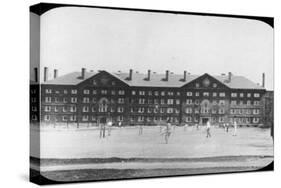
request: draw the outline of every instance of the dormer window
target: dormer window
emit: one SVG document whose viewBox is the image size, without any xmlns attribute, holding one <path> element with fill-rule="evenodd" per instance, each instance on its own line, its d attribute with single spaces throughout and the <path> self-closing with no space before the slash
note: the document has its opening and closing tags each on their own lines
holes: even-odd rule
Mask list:
<svg viewBox="0 0 281 188">
<path fill-rule="evenodd" d="M 195 84 L 196 88 L 199 88 L 201 86 L 199 85 L 201 84 L 197 83 Z"/>
<path fill-rule="evenodd" d="M 93 80 L 93 85 L 95 85 L 96 87 L 97 83 L 96 80 Z"/>
</svg>

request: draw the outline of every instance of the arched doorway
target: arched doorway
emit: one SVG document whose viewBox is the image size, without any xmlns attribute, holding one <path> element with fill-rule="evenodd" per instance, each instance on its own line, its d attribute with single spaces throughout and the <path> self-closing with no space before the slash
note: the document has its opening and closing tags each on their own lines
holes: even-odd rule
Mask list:
<svg viewBox="0 0 281 188">
<path fill-rule="evenodd" d="M 201 102 L 200 107 L 200 123 L 204 125 L 207 125 L 205 124 L 209 121 L 211 121 L 211 104 L 209 100 L 205 99 Z"/>
</svg>

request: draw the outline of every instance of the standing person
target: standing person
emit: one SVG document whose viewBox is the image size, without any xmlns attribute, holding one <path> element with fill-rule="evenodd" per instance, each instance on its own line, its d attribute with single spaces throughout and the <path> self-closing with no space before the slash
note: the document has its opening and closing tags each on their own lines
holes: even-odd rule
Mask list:
<svg viewBox="0 0 281 188">
<path fill-rule="evenodd" d="M 111 132 L 112 124 L 113 124 L 111 120 L 109 119 L 108 123 L 107 121 L 107 126 L 108 136 L 112 135 L 111 134 Z"/>
<path fill-rule="evenodd" d="M 230 131 L 229 130 L 229 123 L 226 123 L 226 132 Z"/>
<path fill-rule="evenodd" d="M 195 123 L 197 124 L 195 125 L 197 130 L 199 130 L 199 123 Z"/>
<path fill-rule="evenodd" d="M 165 143 L 168 144 L 168 141 L 172 131 L 171 128 L 171 124 L 169 120 L 168 121 L 166 126 L 166 130 L 165 128 L 163 135 L 164 134 Z"/>
<path fill-rule="evenodd" d="M 139 135 L 142 135 L 143 131 L 143 125 L 141 123 L 139 126 Z"/>
<path fill-rule="evenodd" d="M 236 120 L 234 120 L 234 129 L 233 136 L 237 136 L 237 128 L 238 126 Z"/>
<path fill-rule="evenodd" d="M 207 133 L 206 137 L 209 138 L 207 137 L 211 137 L 210 131 L 211 127 L 210 121 L 208 119 L 207 124 L 207 128 L 206 126 L 207 130 L 206 128 Z"/>
<path fill-rule="evenodd" d="M 118 127 L 121 128 L 122 124 L 120 120 L 118 123 Z"/>
<path fill-rule="evenodd" d="M 187 122 L 184 126 L 184 130 L 185 132 L 188 126 Z"/>
</svg>

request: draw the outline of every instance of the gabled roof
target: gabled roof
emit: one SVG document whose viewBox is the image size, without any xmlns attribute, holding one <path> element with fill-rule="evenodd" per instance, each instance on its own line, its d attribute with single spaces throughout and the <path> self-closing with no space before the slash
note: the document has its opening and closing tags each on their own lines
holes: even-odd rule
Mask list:
<svg viewBox="0 0 281 188">
<path fill-rule="evenodd" d="M 186 75 L 186 81 L 182 81 L 184 75 L 172 74 L 170 72 L 168 81 L 165 81 L 165 74 L 161 74 L 151 73 L 150 79 L 148 82 L 147 78 L 147 74 L 137 73 L 133 73 L 132 78 L 132 80 L 128 80 L 126 79 L 130 76 L 129 75 L 128 73 L 113 73 L 117 76 L 122 80 L 126 82 L 129 86 L 140 87 L 171 87 L 175 88 L 180 87 L 199 77 L 198 75 Z"/>
<path fill-rule="evenodd" d="M 200 75 L 194 75 L 186 74 L 186 81 L 183 81 L 183 75 L 175 74 L 170 73 L 168 81 L 164 80 L 166 74 L 161 74 L 151 73 L 150 80 L 147 80 L 147 74 L 133 72 L 132 76 L 132 80 L 128 80 L 129 73 L 112 73 L 106 72 L 130 86 L 137 87 L 163 87 L 178 88 L 183 86 L 200 77 Z M 81 78 L 81 72 L 74 72 L 64 75 L 52 80 L 48 80 L 48 81 L 41 84 L 50 85 L 76 85 L 97 74 L 104 72 L 105 71 L 99 72 L 85 72 L 85 78 L 83 81 Z M 246 78 L 241 76 L 232 75 L 231 82 L 227 82 L 227 76 L 216 76 L 208 75 L 213 77 L 228 87 L 234 89 L 265 89 Z"/>
<path fill-rule="evenodd" d="M 235 89 L 266 89 L 258 85 L 250 80 L 242 76 L 240 76 L 232 75 L 231 80 L 231 82 L 226 82 L 225 76 L 214 76 L 216 79 L 223 83 L 230 88 Z"/>
<path fill-rule="evenodd" d="M 98 73 L 96 72 L 85 72 L 85 79 L 82 79 L 81 76 L 81 72 L 74 72 L 67 74 L 56 78 L 56 79 L 49 80 L 41 84 L 50 85 L 76 85 L 95 75 Z"/>
</svg>

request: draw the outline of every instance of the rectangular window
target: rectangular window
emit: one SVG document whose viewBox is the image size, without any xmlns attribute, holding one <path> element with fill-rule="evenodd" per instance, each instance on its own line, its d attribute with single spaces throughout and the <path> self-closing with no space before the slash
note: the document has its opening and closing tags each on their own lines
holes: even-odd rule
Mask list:
<svg viewBox="0 0 281 188">
<path fill-rule="evenodd" d="M 152 91 L 148 91 L 148 95 L 151 96 L 152 96 Z"/>
<path fill-rule="evenodd" d="M 160 102 L 161 104 L 165 104 L 165 100 L 163 99 L 161 99 Z"/>
<path fill-rule="evenodd" d="M 186 107 L 185 112 L 189 114 L 190 113 L 192 113 L 192 108 L 187 108 Z"/>
<path fill-rule="evenodd" d="M 89 94 L 91 92 L 87 89 L 84 89 L 83 92 L 85 94 Z"/>
<path fill-rule="evenodd" d="M 157 92 L 156 90 L 154 93 L 155 96 L 158 96 L 159 94 L 158 90 Z"/>
<path fill-rule="evenodd" d="M 83 106 L 83 107 L 82 111 L 85 112 L 89 112 L 89 107 L 87 106 Z"/>
<path fill-rule="evenodd" d="M 223 100 L 219 100 L 219 105 L 225 105 L 225 101 Z"/>
<path fill-rule="evenodd" d="M 254 97 L 256 98 L 260 97 L 260 94 L 258 93 L 254 93 Z"/>
<path fill-rule="evenodd" d="M 186 104 L 192 104 L 192 99 L 186 99 Z"/>
<path fill-rule="evenodd" d="M 122 107 L 118 107 L 118 109 L 117 109 L 119 113 L 120 113 L 124 112 L 124 108 Z"/>
<path fill-rule="evenodd" d="M 259 118 L 253 118 L 253 123 L 259 123 Z"/>
<path fill-rule="evenodd" d="M 45 115 L 44 118 L 45 121 L 50 121 L 50 115 Z"/>
<path fill-rule="evenodd" d="M 45 92 L 46 93 L 50 94 L 51 92 L 52 94 L 52 90 L 50 89 L 46 89 Z"/>
<path fill-rule="evenodd" d="M 251 101 L 249 100 L 247 100 L 247 105 L 251 105 Z"/>
<path fill-rule="evenodd" d="M 89 103 L 89 98 L 87 97 L 83 97 L 83 103 Z"/>
<path fill-rule="evenodd" d="M 123 116 L 117 116 L 117 120 L 119 121 L 123 121 Z"/>
<path fill-rule="evenodd" d="M 139 95 L 145 95 L 145 91 L 139 91 Z"/>
<path fill-rule="evenodd" d="M 260 105 L 260 101 L 254 101 L 254 105 L 257 105 L 255 106 Z"/>
<path fill-rule="evenodd" d="M 45 112 L 50 112 L 51 110 L 51 106 L 45 106 L 44 110 L 45 108 Z"/>
<path fill-rule="evenodd" d="M 215 92 L 213 92 L 213 97 L 216 97 L 217 95 L 217 93 Z"/>
<path fill-rule="evenodd" d="M 173 99 L 168 99 L 167 102 L 170 106 L 171 105 L 173 104 Z"/>
<path fill-rule="evenodd" d="M 92 94 L 93 93 L 95 96 L 97 94 L 97 90 L 93 90 Z"/>
<path fill-rule="evenodd" d="M 63 112 L 67 112 L 67 107 L 63 106 Z"/>
<path fill-rule="evenodd" d="M 132 93 L 132 95 L 136 95 L 136 91 L 133 90 Z"/>
<path fill-rule="evenodd" d="M 45 97 L 45 101 L 46 103 L 50 103 L 51 101 L 51 97 Z"/>
<path fill-rule="evenodd" d="M 167 113 L 173 113 L 173 108 L 167 108 Z"/>
<path fill-rule="evenodd" d="M 203 96 L 208 97 L 209 96 L 209 92 L 203 92 Z"/>
<path fill-rule="evenodd" d="M 199 97 L 200 96 L 199 92 L 196 92 L 195 95 L 197 97 Z"/>
<path fill-rule="evenodd" d="M 32 111 L 36 112 L 37 111 L 37 107 L 36 106 L 32 106 Z"/>
<path fill-rule="evenodd" d="M 188 96 L 192 96 L 192 92 L 187 92 L 186 95 Z"/>
<path fill-rule="evenodd" d="M 144 104 L 145 103 L 145 99 L 141 98 L 139 100 L 139 104 Z"/>
<path fill-rule="evenodd" d="M 66 116 L 62 116 L 62 121 L 67 121 L 67 117 Z"/>
<path fill-rule="evenodd" d="M 224 114 L 225 113 L 224 109 L 219 109 L 219 114 Z"/>
<path fill-rule="evenodd" d="M 77 98 L 75 97 L 71 97 L 71 103 L 77 103 Z"/>
<path fill-rule="evenodd" d="M 119 104 L 123 104 L 124 102 L 124 98 L 118 98 L 118 102 Z"/>
<path fill-rule="evenodd" d="M 237 101 L 236 100 L 232 100 L 231 103 L 231 105 L 237 105 Z"/>
<path fill-rule="evenodd" d="M 76 89 L 72 89 L 71 92 L 71 94 L 77 94 L 77 90 Z"/>
<path fill-rule="evenodd" d="M 71 106 L 70 108 L 70 112 L 76 112 L 76 106 Z"/>
<path fill-rule="evenodd" d="M 161 96 L 165 96 L 165 91 L 161 91 Z"/>
<path fill-rule="evenodd" d="M 231 93 L 231 97 L 237 97 L 237 93 Z"/>
<path fill-rule="evenodd" d="M 120 95 L 124 95 L 125 93 L 125 91 L 123 90 L 119 90 L 118 93 Z"/>
<path fill-rule="evenodd" d="M 176 99 L 176 104 L 179 105 L 180 104 L 180 100 L 178 99 Z"/>
<path fill-rule="evenodd" d="M 249 97 L 251 97 L 251 93 L 247 93 L 247 97 L 251 98 Z"/>
<path fill-rule="evenodd" d="M 103 95 L 107 94 L 107 90 L 101 90 L 101 94 L 105 94 Z"/>
<path fill-rule="evenodd" d="M 36 98 L 31 98 L 31 102 L 36 102 Z"/>
<path fill-rule="evenodd" d="M 88 115 L 83 115 L 82 117 L 82 121 L 88 121 Z"/>
<path fill-rule="evenodd" d="M 76 116 L 70 116 L 70 121 L 76 121 Z"/>
<path fill-rule="evenodd" d="M 225 97 L 225 92 L 220 92 L 219 95 L 221 97 Z"/>
<path fill-rule="evenodd" d="M 173 96 L 175 94 L 173 92 L 169 91 L 168 94 L 169 96 Z"/>
<path fill-rule="evenodd" d="M 244 97 L 244 93 L 240 93 L 239 95 L 240 97 Z"/>
<path fill-rule="evenodd" d="M 116 93 L 115 89 L 114 91 L 113 89 L 111 92 L 111 95 L 115 95 Z"/>
<path fill-rule="evenodd" d="M 63 92 L 65 94 L 67 94 L 68 92 L 65 88 Z"/>
</svg>

